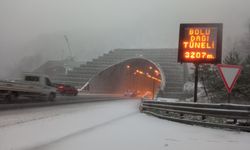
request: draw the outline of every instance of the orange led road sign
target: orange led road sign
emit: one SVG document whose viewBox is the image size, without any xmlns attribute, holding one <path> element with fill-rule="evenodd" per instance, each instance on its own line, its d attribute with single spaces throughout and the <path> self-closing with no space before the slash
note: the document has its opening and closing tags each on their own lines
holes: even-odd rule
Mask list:
<svg viewBox="0 0 250 150">
<path fill-rule="evenodd" d="M 179 45 L 178 52 L 178 62 L 206 63 L 221 63 L 222 43 L 222 24 L 217 23 L 215 24 L 181 24 L 180 27 Z"/>
</svg>

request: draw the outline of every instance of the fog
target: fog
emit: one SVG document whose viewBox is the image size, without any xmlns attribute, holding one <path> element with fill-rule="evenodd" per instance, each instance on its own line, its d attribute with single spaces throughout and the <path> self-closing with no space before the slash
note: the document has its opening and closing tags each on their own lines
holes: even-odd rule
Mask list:
<svg viewBox="0 0 250 150">
<path fill-rule="evenodd" d="M 238 38 L 247 31 L 247 23 L 250 17 L 250 0 L 0 0 L 0 77 L 6 77 L 16 69 L 20 68 L 20 64 L 28 64 L 24 71 L 29 71 L 37 67 L 46 61 L 54 59 L 59 60 L 64 58 L 69 55 L 64 35 L 68 37 L 75 59 L 79 61 L 87 61 L 104 53 L 116 48 L 177 48 L 179 25 L 181 23 L 189 23 L 193 22 L 202 23 L 218 22 L 224 24 L 224 51 L 228 51 L 227 45 Z"/>
</svg>

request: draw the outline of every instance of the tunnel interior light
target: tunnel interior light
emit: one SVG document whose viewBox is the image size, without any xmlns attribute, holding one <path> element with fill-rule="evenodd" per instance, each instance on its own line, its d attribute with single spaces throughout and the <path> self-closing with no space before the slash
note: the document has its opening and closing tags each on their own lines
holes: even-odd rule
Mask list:
<svg viewBox="0 0 250 150">
<path fill-rule="evenodd" d="M 153 71 L 155 72 L 156 76 L 159 76 L 160 74 L 158 70 Z"/>
<path fill-rule="evenodd" d="M 136 74 L 141 75 L 146 75 L 144 76 L 150 79 L 160 82 L 161 82 L 161 79 L 158 79 L 158 78 L 151 75 L 147 72 L 148 73 L 145 73 L 142 71 L 138 69 L 134 72 L 134 75 L 138 75 Z M 159 71 L 158 72 L 159 74 Z"/>
<path fill-rule="evenodd" d="M 126 68 L 129 69 L 130 69 L 130 65 L 127 65 Z"/>
<path fill-rule="evenodd" d="M 147 77 L 149 78 L 153 77 L 151 75 L 147 74 Z"/>
</svg>

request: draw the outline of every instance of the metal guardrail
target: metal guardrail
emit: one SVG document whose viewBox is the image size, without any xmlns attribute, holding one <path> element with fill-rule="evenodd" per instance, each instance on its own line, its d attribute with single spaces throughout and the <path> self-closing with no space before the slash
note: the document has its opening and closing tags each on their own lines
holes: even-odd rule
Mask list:
<svg viewBox="0 0 250 150">
<path fill-rule="evenodd" d="M 140 106 L 140 111 L 149 114 L 153 115 L 157 117 L 173 121 L 194 125 L 198 125 L 212 127 L 226 128 L 239 130 L 246 131 L 250 132 L 250 105 L 246 105 L 224 104 L 211 104 L 195 103 L 173 102 L 169 102 L 149 101 L 143 100 Z"/>
</svg>

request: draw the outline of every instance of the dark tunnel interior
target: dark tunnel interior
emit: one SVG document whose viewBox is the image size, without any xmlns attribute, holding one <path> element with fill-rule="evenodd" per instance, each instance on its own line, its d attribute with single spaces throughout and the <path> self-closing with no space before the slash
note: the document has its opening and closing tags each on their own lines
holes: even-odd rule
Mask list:
<svg viewBox="0 0 250 150">
<path fill-rule="evenodd" d="M 96 75 L 90 80 L 88 89 L 90 93 L 99 93 L 116 94 L 120 94 L 124 96 L 134 97 L 138 97 L 153 98 L 158 92 L 162 86 L 163 75 L 158 67 L 152 62 L 146 59 L 138 58 L 133 58 L 135 59 L 130 59 L 114 65 L 104 70 Z"/>
</svg>

